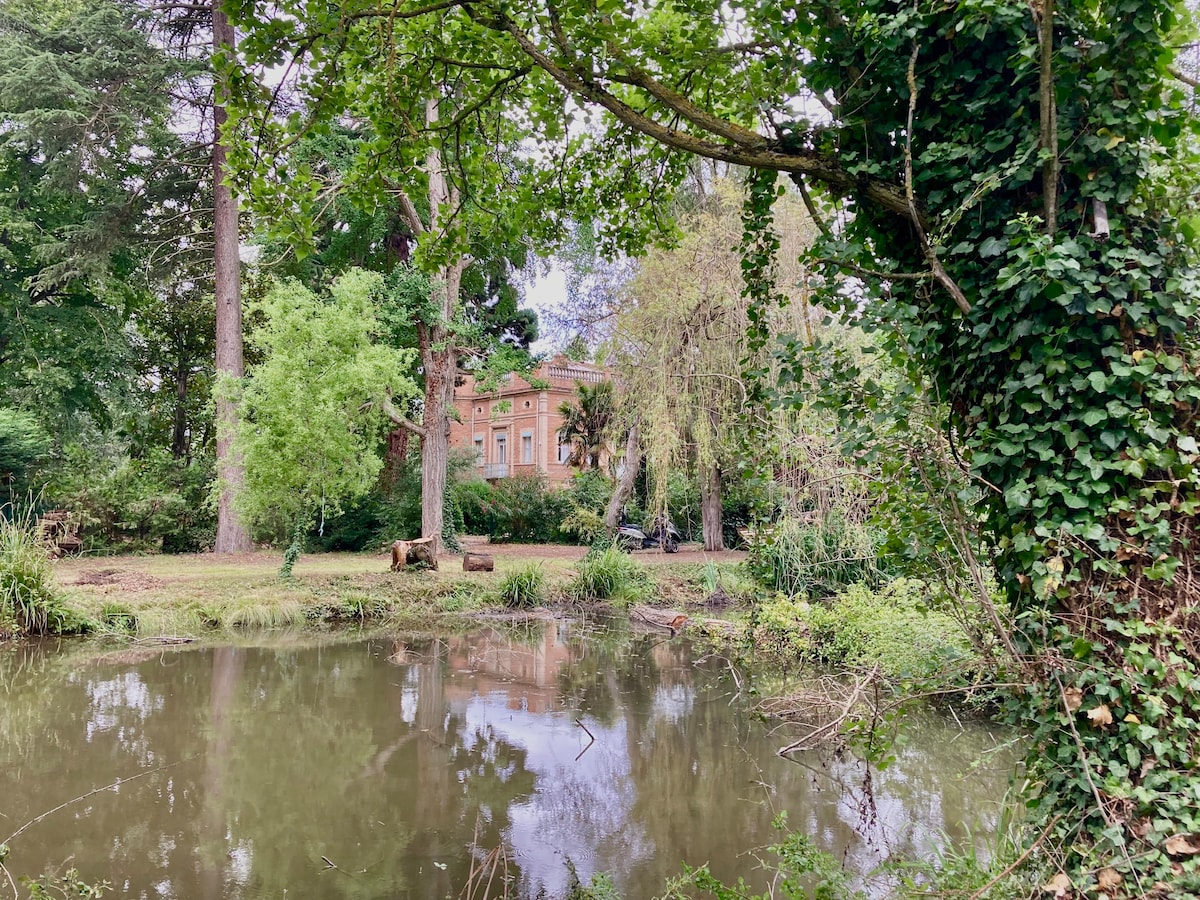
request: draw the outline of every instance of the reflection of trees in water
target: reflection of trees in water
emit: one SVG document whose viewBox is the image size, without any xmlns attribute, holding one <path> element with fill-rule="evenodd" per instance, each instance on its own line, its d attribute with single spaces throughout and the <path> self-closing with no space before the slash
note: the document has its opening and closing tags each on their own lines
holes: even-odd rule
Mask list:
<svg viewBox="0 0 1200 900">
<path fill-rule="evenodd" d="M 873 847 L 857 833 L 862 772 L 848 759 L 812 770 L 774 757 L 783 736 L 771 734 L 736 700 L 719 661 L 695 667 L 687 643 L 655 634 L 598 639 L 559 623 L 542 623 L 515 636 L 498 629 L 458 637 L 313 648 L 254 648 L 131 656 L 113 663 L 75 668 L 33 651 L 0 655 L 0 681 L 8 690 L 0 711 L 0 797 L 13 825 L 109 780 L 186 759 L 29 830 L 14 845 L 12 861 L 31 874 L 74 853 L 86 877 L 129 880 L 128 894 L 199 896 L 371 897 L 456 895 L 467 879 L 477 821 L 482 852 L 506 842 L 516 849 L 509 867 L 529 893 L 565 880 L 564 854 L 572 856 L 583 874 L 611 869 L 630 896 L 652 895 L 681 862 L 711 862 L 721 878 L 754 873 L 743 851 L 774 839 L 768 824 L 777 810 L 854 866 L 869 868 L 887 851 L 926 855 L 934 831 L 960 835 L 960 822 L 991 824 L 1012 754 L 972 770 L 991 745 L 982 730 L 959 731 L 935 719 L 912 732 L 893 766 L 874 780 L 880 824 L 888 836 Z M 598 739 L 581 759 L 574 758 L 586 740 L 572 722 L 581 712 Z M 324 871 L 323 855 L 341 868 Z"/>
</svg>

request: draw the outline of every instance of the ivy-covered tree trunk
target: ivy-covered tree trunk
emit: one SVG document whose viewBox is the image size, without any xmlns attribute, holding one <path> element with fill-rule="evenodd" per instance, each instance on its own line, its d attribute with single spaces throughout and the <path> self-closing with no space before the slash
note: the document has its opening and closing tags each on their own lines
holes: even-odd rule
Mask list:
<svg viewBox="0 0 1200 900">
<path fill-rule="evenodd" d="M 1067 2 L 994 7 L 988 13 L 939 6 L 898 17 L 886 2 L 845 5 L 847 52 L 827 74 L 839 84 L 839 102 L 864 124 L 843 131 L 842 158 L 859 158 L 863 176 L 903 170 L 911 216 L 864 203 L 851 227 L 851 237 L 875 244 L 876 256 L 859 264 L 908 274 L 875 282 L 865 317 L 897 354 L 928 376 L 951 406 L 950 434 L 984 495 L 980 507 L 1000 578 L 1008 590 L 1023 658 L 1015 662 L 1017 679 L 1028 683 L 1010 701 L 1014 717 L 1031 735 L 1025 798 L 1048 845 L 1059 848 L 1058 896 L 1193 897 L 1200 893 L 1200 596 L 1195 545 L 1200 496 L 1198 301 L 1193 192 L 1173 163 L 1194 146 L 1195 128 L 1168 71 L 1167 36 L 1177 24 L 1172 2 Z M 845 72 L 875 68 L 870 85 L 841 82 Z"/>
<path fill-rule="evenodd" d="M 453 409 L 453 392 L 457 366 L 454 350 L 446 346 L 446 329 L 423 325 L 419 327 L 421 356 L 425 377 L 423 420 L 423 432 L 421 436 L 421 470 L 422 536 L 434 538 L 434 553 L 440 546 L 443 530 L 449 449 L 450 415 Z"/>
</svg>

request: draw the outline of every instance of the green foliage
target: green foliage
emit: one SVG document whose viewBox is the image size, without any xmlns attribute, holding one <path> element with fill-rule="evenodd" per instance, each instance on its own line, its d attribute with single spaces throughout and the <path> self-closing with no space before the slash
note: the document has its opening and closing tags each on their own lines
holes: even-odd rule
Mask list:
<svg viewBox="0 0 1200 900">
<path fill-rule="evenodd" d="M 540 475 L 519 473 L 491 484 L 476 482 L 467 482 L 455 488 L 455 494 L 462 509 L 465 529 L 471 533 L 484 533 L 499 542 L 545 543 L 560 540 L 559 525 L 570 502 L 561 491 L 549 490 L 545 477 Z"/>
<path fill-rule="evenodd" d="M 0 406 L 0 487 L 7 495 L 7 502 L 11 504 L 17 496 L 22 495 L 28 490 L 30 477 L 49 454 L 51 445 L 50 438 L 34 416 L 25 411 Z"/>
<path fill-rule="evenodd" d="M 243 420 L 236 441 L 245 463 L 246 479 L 240 502 L 250 522 L 277 534 L 299 522 L 306 527 L 341 511 L 343 502 L 370 492 L 383 464 L 377 449 L 382 423 L 377 412 L 371 417 L 366 411 L 390 389 L 399 400 L 416 394 L 415 385 L 404 374 L 412 363 L 412 351 L 398 351 L 378 344 L 378 325 L 373 309 L 384 282 L 380 276 L 354 270 L 335 281 L 328 301 L 321 300 L 293 281 L 276 287 L 256 307 L 262 322 L 250 335 L 251 343 L 264 359 L 251 370 L 243 395 Z"/>
<path fill-rule="evenodd" d="M 566 488 L 551 488 L 544 476 L 519 473 L 491 484 L 475 479 L 466 479 L 453 484 L 449 493 L 451 501 L 461 512 L 463 533 L 490 535 L 493 541 L 535 543 L 570 542 L 570 535 L 574 535 L 580 543 L 590 543 L 604 531 L 602 515 L 612 490 L 612 483 L 599 472 L 588 471 L 577 474 Z"/>
<path fill-rule="evenodd" d="M 610 542 L 601 549 L 593 548 L 577 566 L 577 575 L 567 586 L 567 593 L 574 601 L 585 603 L 608 601 L 621 605 L 645 599 L 653 589 L 653 582 L 645 566 Z"/>
<path fill-rule="evenodd" d="M 598 539 L 606 535 L 608 531 L 603 514 L 576 505 L 559 524 L 559 529 L 562 533 L 573 535 L 577 538 L 579 543 L 589 545 Z"/>
<path fill-rule="evenodd" d="M 566 491 L 567 505 L 557 528 L 562 535 L 574 535 L 579 544 L 589 544 L 608 533 L 604 517 L 613 488 L 612 482 L 595 469 L 575 474 Z"/>
<path fill-rule="evenodd" d="M 1027 804 L 1035 821 L 1050 817 L 1050 838 L 1066 849 L 1066 871 L 1082 874 L 1073 877 L 1073 888 L 1088 896 L 1098 891 L 1103 869 L 1112 868 L 1131 889 L 1138 880 L 1165 885 L 1161 896 L 1176 900 L 1200 895 L 1200 856 L 1195 854 L 1194 835 L 1200 833 L 1200 780 L 1197 776 L 1200 740 L 1195 724 L 1200 714 L 1200 663 L 1195 652 L 1195 631 L 1177 625 L 1118 614 L 1104 619 L 1094 639 L 1081 638 L 1073 629 L 1027 614 L 1019 625 L 1028 633 L 1046 629 L 1043 640 L 1056 651 L 1061 666 L 1047 681 L 1030 686 L 1008 704 L 1009 716 L 1031 732 L 1031 739 L 1044 751 L 1027 761 Z M 1121 647 L 1123 665 L 1117 670 L 1102 664 L 1114 645 Z M 1125 829 L 1136 828 L 1142 853 L 1133 855 Z M 1053 815 L 1064 808 L 1076 811 L 1074 818 Z"/>
<path fill-rule="evenodd" d="M 751 545 L 749 563 L 751 571 L 764 585 L 787 594 L 803 594 L 822 597 L 859 582 L 878 584 L 881 575 L 877 565 L 877 537 L 866 527 L 847 520 L 838 513 L 807 521 L 788 517 L 767 529 L 761 530 Z"/>
<path fill-rule="evenodd" d="M 204 242 L 194 241 L 212 201 L 197 200 L 207 152 L 201 142 L 190 142 L 175 114 L 175 98 L 185 94 L 203 63 L 170 54 L 150 33 L 149 10 L 126 0 L 57 3 L 49 6 L 15 0 L 0 10 L 0 230 L 0 394 L 34 410 L 59 429 L 86 413 L 106 423 L 113 392 L 131 384 L 132 329 L 125 329 L 137 304 L 153 302 L 147 282 L 175 274 Z M 155 255 L 150 248 L 178 241 L 180 235 L 190 236 L 175 252 Z"/>
<path fill-rule="evenodd" d="M 604 873 L 595 873 L 585 885 L 580 879 L 574 864 L 569 858 L 567 862 L 568 874 L 568 882 L 567 891 L 562 900 L 621 900 L 621 896 L 613 884 L 610 877 Z"/>
<path fill-rule="evenodd" d="M 781 841 L 766 850 L 776 858 L 765 863 L 765 867 L 774 872 L 773 889 L 763 894 L 754 894 L 742 878 L 734 885 L 728 885 L 715 878 L 706 865 L 694 869 L 684 865 L 684 875 L 669 881 L 662 900 L 689 900 L 697 896 L 710 896 L 720 900 L 766 900 L 778 896 L 799 900 L 863 900 L 866 896 L 852 887 L 851 879 L 836 858 L 820 849 L 814 840 L 804 833 L 787 830 L 786 814 L 780 814 L 774 824 L 784 835 Z"/>
<path fill-rule="evenodd" d="M 66 609 L 52 583 L 48 549 L 39 536 L 37 523 L 30 512 L 13 518 L 0 518 L 0 637 L 18 634 L 75 633 L 86 629 L 86 624 Z"/>
<path fill-rule="evenodd" d="M 138 619 L 136 613 L 120 603 L 105 603 L 101 609 L 100 624 L 104 628 L 123 633 L 136 633 L 138 629 Z"/>
<path fill-rule="evenodd" d="M 35 878 L 21 878 L 22 883 L 29 892 L 29 900 L 71 900 L 71 898 L 84 898 L 84 900 L 98 900 L 113 887 L 109 881 L 90 883 L 83 880 L 76 869 L 71 868 L 62 873 L 45 874 Z"/>
<path fill-rule="evenodd" d="M 161 550 L 165 552 L 203 552 L 211 549 L 215 530 L 215 515 L 206 502 L 212 479 L 212 463 L 207 459 L 194 460 L 191 464 L 174 458 L 165 448 L 152 448 L 136 459 L 118 451 L 91 450 L 75 443 L 67 448 L 57 465 L 47 489 L 49 500 L 74 512 L 82 527 L 82 536 L 88 550 L 117 551 Z"/>
<path fill-rule="evenodd" d="M 498 588 L 497 595 L 500 603 L 511 609 L 527 609 L 542 605 L 545 599 L 545 573 L 540 564 L 531 564 L 515 569 L 506 575 Z"/>
<path fill-rule="evenodd" d="M 284 552 L 280 572 L 280 578 L 291 578 L 294 566 L 303 551 L 304 543 L 304 529 L 302 520 L 297 519 L 290 542 Z"/>
<path fill-rule="evenodd" d="M 868 670 L 878 666 L 882 675 L 896 682 L 929 679 L 949 671 L 957 671 L 975 660 L 971 643 L 958 621 L 935 608 L 936 599 L 924 583 L 909 579 L 896 579 L 875 592 L 864 585 L 853 585 L 825 601 L 811 601 L 798 597 L 779 597 L 761 602 L 751 617 L 755 646 L 789 663 L 798 659 L 838 669 Z"/>
</svg>

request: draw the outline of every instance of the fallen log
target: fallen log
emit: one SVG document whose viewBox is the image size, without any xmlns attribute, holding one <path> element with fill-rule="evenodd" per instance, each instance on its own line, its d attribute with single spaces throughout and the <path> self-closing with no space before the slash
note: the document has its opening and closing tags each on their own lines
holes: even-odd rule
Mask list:
<svg viewBox="0 0 1200 900">
<path fill-rule="evenodd" d="M 632 619 L 649 625 L 667 630 L 672 634 L 678 633 L 689 619 L 687 615 L 676 610 L 663 610 L 645 606 L 633 607 L 630 614 Z"/>
<path fill-rule="evenodd" d="M 494 558 L 492 555 L 468 552 L 464 555 L 463 562 L 463 571 L 468 572 L 490 572 L 494 571 Z"/>
</svg>

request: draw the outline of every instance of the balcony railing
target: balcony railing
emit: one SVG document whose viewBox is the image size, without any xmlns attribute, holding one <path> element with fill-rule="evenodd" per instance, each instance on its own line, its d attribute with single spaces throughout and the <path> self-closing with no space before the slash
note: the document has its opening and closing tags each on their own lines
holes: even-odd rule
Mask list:
<svg viewBox="0 0 1200 900">
<path fill-rule="evenodd" d="M 508 463 L 494 463 L 483 465 L 483 477 L 486 479 L 500 479 L 508 477 Z"/>
<path fill-rule="evenodd" d="M 549 365 L 547 369 L 547 374 L 550 379 L 570 380 L 588 383 L 598 383 L 605 380 L 606 374 L 601 371 L 596 371 L 569 366 Z"/>
</svg>

